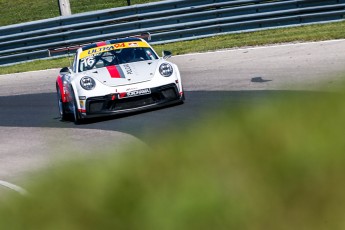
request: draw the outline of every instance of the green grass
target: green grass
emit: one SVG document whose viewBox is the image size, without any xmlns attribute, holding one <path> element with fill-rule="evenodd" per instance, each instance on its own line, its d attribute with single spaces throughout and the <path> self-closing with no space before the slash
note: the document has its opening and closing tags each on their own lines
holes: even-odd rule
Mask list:
<svg viewBox="0 0 345 230">
<path fill-rule="evenodd" d="M 127 6 L 127 0 L 118 0 L 114 1 L 104 0 L 96 0 L 98 1 L 92 0 L 82 0 L 84 1 L 76 0 L 70 0 L 71 7 L 72 11 L 72 13 L 78 13 L 96 10 L 111 8 L 119 7 L 123 6 Z M 131 0 L 131 5 L 140 4 L 159 1 L 160 0 Z"/>
<path fill-rule="evenodd" d="M 343 94 L 297 94 L 287 98 L 275 97 L 257 104 L 244 107 L 226 108 L 215 113 L 206 115 L 203 119 L 187 126 L 175 124 L 179 130 L 153 136 L 156 140 L 149 150 L 130 148 L 121 155 L 98 158 L 91 161 L 83 160 L 70 163 L 42 172 L 40 176 L 31 180 L 38 182 L 26 187 L 31 194 L 27 197 L 9 197 L 4 204 L 0 204 L 0 229 L 54 230 L 91 229 L 139 229 L 143 230 L 210 229 L 224 230 L 233 229 L 250 230 L 305 229 L 322 230 L 327 229 L 338 230 L 345 229 L 345 204 L 344 197 L 345 153 L 344 131 L 345 123 L 345 103 Z"/>
<path fill-rule="evenodd" d="M 37 20 L 50 18 L 60 16 L 59 9 L 58 0 L 0 0 L 0 26 L 32 21 Z M 116 0 L 112 1 L 104 0 L 70 0 L 71 10 L 73 14 L 78 13 L 91 11 L 103 9 L 119 7 L 123 6 L 127 6 L 127 0 Z M 159 1 L 157 0 L 131 0 L 131 5 Z"/>
<path fill-rule="evenodd" d="M 0 74 L 4 74 L 15 73 L 30 71 L 40 70 L 56 68 L 61 68 L 66 66 L 70 66 L 70 61 L 72 61 L 73 59 L 71 56 L 70 60 L 66 57 L 67 58 L 61 58 L 46 60 L 37 60 L 32 62 L 28 62 L 14 65 L 2 67 L 0 67 Z"/>
<path fill-rule="evenodd" d="M 265 30 L 256 32 L 251 32 L 218 36 L 202 39 L 182 42 L 170 43 L 163 45 L 157 45 L 153 46 L 160 55 L 162 50 L 172 50 L 174 55 L 196 52 L 214 51 L 215 50 L 247 46 L 255 46 L 269 44 L 292 42 L 297 42 L 318 41 L 334 39 L 345 39 L 345 21 L 341 22 L 294 27 L 278 29 Z M 0 74 L 4 74 L 38 70 L 54 68 L 59 68 L 70 65 L 68 58 L 60 58 L 56 59 L 44 61 L 43 60 L 31 62 L 4 67 L 0 67 Z"/>
<path fill-rule="evenodd" d="M 0 0 L 0 26 L 2 26 L 19 23 L 54 17 L 60 16 L 59 15 L 58 1 L 52 0 L 36 0 L 32 1 L 24 0 L 15 0 L 11 1 L 5 0 Z"/>
<path fill-rule="evenodd" d="M 264 30 L 255 32 L 240 33 L 220 36 L 192 41 L 181 42 L 173 45 L 169 44 L 157 48 L 163 49 L 168 48 L 171 46 L 175 54 L 181 54 L 193 52 L 200 52 L 246 46 L 256 46 L 270 44 L 294 42 L 303 42 L 318 41 L 336 39 L 341 39 L 345 38 L 345 21 L 340 22 L 323 24 L 310 25 L 277 29 Z"/>
</svg>

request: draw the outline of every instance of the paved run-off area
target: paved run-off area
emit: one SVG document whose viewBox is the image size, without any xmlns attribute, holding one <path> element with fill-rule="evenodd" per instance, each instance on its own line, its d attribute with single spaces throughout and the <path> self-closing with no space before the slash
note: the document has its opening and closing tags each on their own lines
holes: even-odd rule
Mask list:
<svg viewBox="0 0 345 230">
<path fill-rule="evenodd" d="M 0 76 L 0 179 L 18 184 L 25 175 L 34 170 L 51 165 L 61 160 L 67 160 L 71 157 L 89 155 L 97 156 L 97 154 L 110 148 L 115 153 L 120 151 L 122 147 L 136 143 L 146 146 L 146 140 L 141 139 L 142 133 L 148 134 L 166 129 L 175 122 L 182 118 L 186 121 L 193 120 L 196 112 L 203 113 L 201 106 L 207 102 L 219 101 L 219 97 L 225 97 L 229 95 L 236 95 L 234 100 L 242 103 L 241 97 L 255 92 L 299 90 L 303 91 L 320 90 L 332 90 L 338 87 L 343 82 L 345 75 L 345 40 L 337 40 L 321 42 L 274 45 L 262 47 L 252 47 L 205 53 L 184 55 L 174 57 L 170 60 L 179 65 L 188 101 L 183 105 L 115 119 L 105 119 L 80 126 L 76 126 L 71 122 L 60 122 L 57 118 L 57 107 L 55 99 L 55 80 L 59 70 L 56 69 Z"/>
<path fill-rule="evenodd" d="M 258 47 L 251 47 L 204 53 L 175 56 L 170 60 L 174 62 L 179 66 L 183 80 L 185 90 L 189 91 L 208 90 L 270 90 L 293 89 L 308 90 L 318 88 L 322 82 L 324 87 L 332 87 L 336 85 L 340 79 L 340 74 L 344 73 L 345 69 L 345 53 L 343 52 L 345 45 L 345 39 L 319 42 L 273 45 Z M 5 96 L 23 94 L 44 93 L 55 92 L 55 80 L 58 73 L 59 69 L 46 70 L 6 75 L 0 75 L 1 82 L 0 89 L 0 96 Z"/>
</svg>

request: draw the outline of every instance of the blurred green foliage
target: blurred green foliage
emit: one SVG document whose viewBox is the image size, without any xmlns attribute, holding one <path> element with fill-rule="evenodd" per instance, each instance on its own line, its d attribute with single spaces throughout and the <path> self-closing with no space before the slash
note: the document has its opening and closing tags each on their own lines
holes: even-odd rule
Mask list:
<svg viewBox="0 0 345 230">
<path fill-rule="evenodd" d="M 155 137 L 156 141 L 150 150 L 145 149 L 131 148 L 119 155 L 100 158 L 90 161 L 76 161 L 44 172 L 41 176 L 35 180 L 39 182 L 26 187 L 31 194 L 27 197 L 8 198 L 5 205 L 0 204 L 0 229 L 46 229 L 139 229 L 143 230 L 210 229 L 251 229 L 263 229 L 267 230 L 290 229 L 336 230 L 345 228 L 345 187 L 343 183 L 345 172 L 345 130 L 345 105 L 343 93 L 309 93 L 271 98 L 258 104 L 215 111 L 186 128 L 180 133 L 178 129 Z"/>
</svg>

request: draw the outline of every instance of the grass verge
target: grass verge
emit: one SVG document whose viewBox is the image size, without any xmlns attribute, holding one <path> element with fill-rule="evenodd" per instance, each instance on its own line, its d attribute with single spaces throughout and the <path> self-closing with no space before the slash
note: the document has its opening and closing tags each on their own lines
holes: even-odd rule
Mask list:
<svg viewBox="0 0 345 230">
<path fill-rule="evenodd" d="M 9 1 L 5 0 L 0 0 L 0 26 L 2 26 L 26 22 L 49 18 L 56 17 L 60 16 L 58 1 L 56 0 L 13 0 Z M 127 0 L 118 0 L 114 1 L 102 0 L 70 0 L 71 10 L 73 14 L 92 11 L 111 8 L 119 7 L 123 6 L 127 6 Z M 158 1 L 159 0 L 131 0 L 131 5 L 137 4 L 141 4 Z"/>
<path fill-rule="evenodd" d="M 182 42 L 171 43 L 163 45 L 158 45 L 154 46 L 155 50 L 160 54 L 164 49 L 173 51 L 174 55 L 196 52 L 214 51 L 215 50 L 247 46 L 255 46 L 268 44 L 292 42 L 297 42 L 318 41 L 334 39 L 345 39 L 345 21 L 339 22 L 323 24 L 294 27 L 287 28 L 266 30 L 255 32 L 250 32 L 217 36 L 209 38 L 195 40 Z M 5 74 L 29 71 L 55 68 L 59 68 L 70 65 L 68 58 L 59 58 L 57 59 L 36 61 L 4 67 L 0 67 L 0 74 Z"/>
<path fill-rule="evenodd" d="M 70 0 L 71 7 L 72 11 L 72 13 L 79 13 L 92 11 L 97 10 L 112 8 L 118 7 L 127 6 L 127 0 L 119 0 L 115 1 L 103 0 L 75 0 Z M 131 4 L 132 5 L 139 4 L 143 4 L 151 2 L 156 2 L 160 0 L 130 0 Z"/>
</svg>

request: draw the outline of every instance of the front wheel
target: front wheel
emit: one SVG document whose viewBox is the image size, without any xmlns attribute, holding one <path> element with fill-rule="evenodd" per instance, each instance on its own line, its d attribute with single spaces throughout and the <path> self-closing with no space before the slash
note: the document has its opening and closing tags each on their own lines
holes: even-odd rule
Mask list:
<svg viewBox="0 0 345 230">
<path fill-rule="evenodd" d="M 74 123 L 77 125 L 81 123 L 82 119 L 80 113 L 78 109 L 77 100 L 74 93 L 73 89 L 71 90 L 73 97 L 72 106 L 72 110 L 74 119 Z"/>
<path fill-rule="evenodd" d="M 58 106 L 59 110 L 60 120 L 67 120 L 67 115 L 66 110 L 67 104 L 62 101 L 62 98 L 60 89 L 57 85 L 57 96 Z"/>
</svg>

